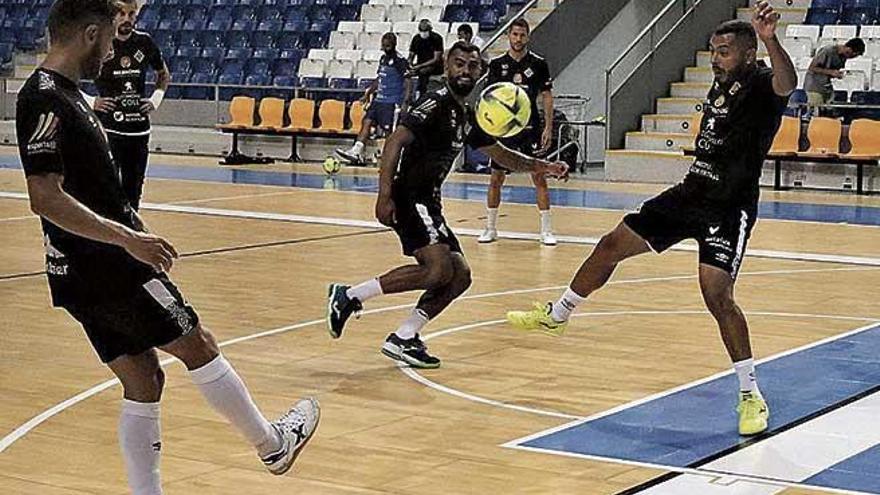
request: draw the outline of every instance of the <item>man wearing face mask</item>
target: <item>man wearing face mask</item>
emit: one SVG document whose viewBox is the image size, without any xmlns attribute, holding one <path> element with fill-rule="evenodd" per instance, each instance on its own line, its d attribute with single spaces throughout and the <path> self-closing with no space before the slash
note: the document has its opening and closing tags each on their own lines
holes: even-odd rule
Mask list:
<svg viewBox="0 0 880 495">
<path fill-rule="evenodd" d="M 382 43 L 383 54 L 380 60 L 376 79 L 366 91 L 361 101 L 368 109 L 363 119 L 360 132 L 353 146 L 346 150 L 337 149 L 336 153 L 343 159 L 352 164 L 362 164 L 364 160 L 363 151 L 374 124 L 381 128 L 386 135 L 391 132 L 397 111 L 406 108 L 409 103 L 411 88 L 411 80 L 405 77 L 409 66 L 407 60 L 397 52 L 397 37 L 393 32 L 383 34 Z"/>
<path fill-rule="evenodd" d="M 98 77 L 103 62 L 112 54 L 115 10 L 111 0 L 56 0 L 48 14 L 49 53 L 19 91 L 16 112 L 16 134 L 32 212 L 40 216 L 46 252 L 46 270 L 53 306 L 64 308 L 82 327 L 99 359 L 116 375 L 123 388 L 117 435 L 132 495 L 161 495 L 160 462 L 162 447 L 160 427 L 160 400 L 164 387 L 164 375 L 156 349 L 164 350 L 184 363 L 189 376 L 207 402 L 248 441 L 266 469 L 277 476 L 288 471 L 316 429 L 321 412 L 315 399 L 302 399 L 278 420 L 270 423 L 258 409 L 241 378 L 219 350 L 216 340 L 167 274 L 178 254 L 171 242 L 149 232 L 125 196 L 104 129 L 78 89 L 81 80 Z"/>
<path fill-rule="evenodd" d="M 411 75 L 418 77 L 417 93 L 420 98 L 428 89 L 431 77 L 443 74 L 443 64 L 442 59 L 444 47 L 443 37 L 433 31 L 432 23 L 427 19 L 421 19 L 418 28 L 418 35 L 411 40 L 409 60 L 411 67 Z"/>
<path fill-rule="evenodd" d="M 751 22 L 739 20 L 726 22 L 717 27 L 710 40 L 714 81 L 708 94 L 696 143 L 695 161 L 681 183 L 646 201 L 637 212 L 626 215 L 616 228 L 601 239 L 556 303 L 540 304 L 530 311 L 510 311 L 507 320 L 518 329 L 561 334 L 577 306 L 606 284 L 621 261 L 650 251 L 661 253 L 684 239 L 695 239 L 699 247 L 699 282 L 704 302 L 717 324 L 738 381 L 739 435 L 755 435 L 767 431 L 770 410 L 758 388 L 747 320 L 734 298 L 734 287 L 748 240 L 756 221 L 762 167 L 779 125 L 790 94 L 797 86 L 797 76 L 792 61 L 776 36 L 779 15 L 768 2 L 761 0 L 754 7 Z M 771 60 L 772 70 L 757 64 L 758 37 L 764 43 Z"/>
<path fill-rule="evenodd" d="M 120 168 L 123 187 L 127 197 L 136 211 L 139 207 L 148 160 L 150 132 L 149 115 L 160 107 L 171 79 L 171 75 L 158 48 L 149 34 L 134 30 L 139 8 L 137 0 L 117 0 L 116 5 L 118 10 L 116 18 L 117 32 L 113 44 L 114 57 L 105 63 L 100 76 L 95 82 L 100 96 L 94 99 L 93 106 L 107 132 L 114 157 Z M 144 98 L 147 69 L 156 70 L 156 88 L 150 98 Z"/>
<path fill-rule="evenodd" d="M 471 282 L 470 271 L 458 241 L 443 217 L 440 188 L 465 143 L 480 150 L 514 171 L 538 171 L 557 176 L 565 176 L 568 166 L 561 162 L 552 163 L 526 156 L 500 145 L 477 126 L 472 110 L 464 103 L 482 73 L 480 51 L 476 46 L 458 41 L 448 51 L 445 64 L 446 83 L 443 88 L 427 92 L 414 103 L 386 142 L 382 155 L 378 196 L 375 208 L 376 217 L 382 224 L 393 228 L 399 238 L 404 254 L 416 258 L 417 264 L 399 267 L 381 276 L 352 287 L 334 283 L 329 288 L 328 329 L 333 338 L 340 338 L 345 324 L 352 314 L 361 310 L 363 302 L 376 296 L 418 290 L 424 291 L 412 313 L 395 332 L 388 335 L 380 351 L 386 356 L 419 368 L 438 368 L 441 360 L 429 354 L 418 334 L 429 320 L 437 316 L 467 289 Z"/>
</svg>

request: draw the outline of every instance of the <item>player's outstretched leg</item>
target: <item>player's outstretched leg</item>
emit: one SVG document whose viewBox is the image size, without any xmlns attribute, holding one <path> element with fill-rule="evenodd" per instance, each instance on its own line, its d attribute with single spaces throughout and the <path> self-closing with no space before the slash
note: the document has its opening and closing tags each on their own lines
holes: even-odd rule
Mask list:
<svg viewBox="0 0 880 495">
<path fill-rule="evenodd" d="M 220 353 L 216 341 L 210 332 L 198 325 L 193 330 L 161 348 L 182 361 L 188 369 L 192 380 L 212 408 L 227 419 L 255 448 L 262 462 L 270 473 L 280 475 L 287 472 L 314 434 L 320 419 L 320 406 L 314 398 L 301 399 L 276 421 L 269 422 L 258 409 L 244 383 L 230 363 Z"/>
<path fill-rule="evenodd" d="M 330 284 L 328 291 L 327 316 L 328 330 L 332 338 L 340 338 L 349 318 L 363 309 L 363 303 L 370 299 L 385 294 L 392 294 L 417 290 L 427 290 L 442 287 L 453 277 L 454 273 L 449 247 L 443 244 L 433 244 L 420 249 L 413 253 L 418 264 L 398 267 L 377 278 L 370 279 L 354 286 L 349 286 L 339 283 Z"/>
<path fill-rule="evenodd" d="M 470 287 L 472 280 L 470 270 L 463 255 L 451 251 L 450 255 L 454 274 L 448 283 L 440 287 L 427 290 L 421 297 L 416 307 L 409 316 L 394 333 L 389 334 L 381 350 L 383 354 L 393 359 L 401 361 L 417 368 L 436 368 L 440 366 L 440 360 L 428 353 L 427 347 L 418 334 L 429 321 L 438 315 Z"/>
<path fill-rule="evenodd" d="M 739 403 L 737 409 L 739 416 L 739 434 L 744 435 L 754 435 L 764 432 L 768 427 L 769 409 L 757 385 L 755 374 L 755 367 L 750 344 L 748 324 L 744 315 L 734 299 L 734 278 L 724 270 L 707 264 L 700 264 L 700 281 L 701 291 L 706 305 L 718 324 L 722 339 L 733 364 L 740 385 Z"/>
<path fill-rule="evenodd" d="M 650 251 L 648 244 L 625 224 L 621 222 L 615 229 L 603 237 L 577 272 L 569 287 L 555 303 L 535 303 L 534 309 L 527 311 L 511 311 L 507 313 L 507 319 L 511 325 L 520 330 L 539 331 L 553 335 L 563 334 L 573 310 L 595 291 L 603 286 L 609 279 L 619 263 L 626 259 Z"/>
</svg>

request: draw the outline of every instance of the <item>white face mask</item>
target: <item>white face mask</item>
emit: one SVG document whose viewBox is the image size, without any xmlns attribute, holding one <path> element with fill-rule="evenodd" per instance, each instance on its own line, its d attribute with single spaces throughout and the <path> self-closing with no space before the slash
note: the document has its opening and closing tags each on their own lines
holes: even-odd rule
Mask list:
<svg viewBox="0 0 880 495">
<path fill-rule="evenodd" d="M 420 37 L 424 39 L 428 38 L 430 33 L 429 31 L 420 31 L 419 34 Z"/>
</svg>

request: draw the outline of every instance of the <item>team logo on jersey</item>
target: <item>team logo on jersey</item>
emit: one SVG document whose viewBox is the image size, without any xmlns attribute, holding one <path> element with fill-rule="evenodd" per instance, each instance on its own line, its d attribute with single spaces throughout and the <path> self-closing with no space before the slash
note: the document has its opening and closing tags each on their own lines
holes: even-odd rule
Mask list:
<svg viewBox="0 0 880 495">
<path fill-rule="evenodd" d="M 144 60 L 145 56 L 141 50 L 137 50 L 135 54 L 134 55 L 135 60 L 139 63 L 140 63 Z"/>
<path fill-rule="evenodd" d="M 131 59 L 127 56 L 123 56 L 120 60 L 120 65 L 121 67 L 126 69 L 130 67 L 131 65 Z"/>
<path fill-rule="evenodd" d="M 523 80 L 522 74 L 516 73 L 513 78 L 513 82 L 516 84 L 520 84 L 524 81 Z"/>
<path fill-rule="evenodd" d="M 39 90 L 55 90 L 55 84 L 54 80 L 51 75 L 45 72 L 39 72 Z"/>
<path fill-rule="evenodd" d="M 534 74 L 532 68 L 527 68 L 524 72 L 525 77 L 527 78 L 531 78 Z"/>
</svg>

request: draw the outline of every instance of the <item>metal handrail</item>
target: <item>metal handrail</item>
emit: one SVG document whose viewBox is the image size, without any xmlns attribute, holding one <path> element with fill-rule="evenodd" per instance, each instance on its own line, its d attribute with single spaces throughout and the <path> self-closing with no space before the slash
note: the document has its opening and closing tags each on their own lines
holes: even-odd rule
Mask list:
<svg viewBox="0 0 880 495">
<path fill-rule="evenodd" d="M 684 0 L 670 0 L 667 4 L 637 36 L 634 40 L 610 66 L 606 70 L 606 74 L 612 72 L 623 60 L 628 55 L 632 52 L 645 37 L 649 35 L 660 21 L 673 6 L 678 2 Z"/>
</svg>

